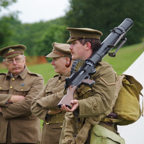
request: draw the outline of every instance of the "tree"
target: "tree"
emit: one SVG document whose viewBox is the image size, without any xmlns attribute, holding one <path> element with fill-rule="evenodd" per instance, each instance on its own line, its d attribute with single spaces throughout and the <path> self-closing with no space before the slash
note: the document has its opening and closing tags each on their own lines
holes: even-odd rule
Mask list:
<svg viewBox="0 0 144 144">
<path fill-rule="evenodd" d="M 17 19 L 17 14 L 15 13 L 11 13 L 13 14 L 8 14 L 10 15 L 0 17 L 0 47 L 3 47 L 5 44 L 5 46 L 9 43 L 10 39 L 13 34 L 13 30 L 11 29 L 11 25 L 10 23 L 16 20 L 14 19 Z M 17 1 L 15 0 L 1 0 L 0 3 L 0 12 L 2 7 L 5 8 L 9 6 L 11 4 Z"/>
<path fill-rule="evenodd" d="M 12 38 L 12 41 L 15 43 L 17 43 L 25 45 L 27 47 L 26 52 L 29 56 L 39 55 L 43 55 L 39 52 L 39 49 L 43 48 L 43 45 L 39 43 L 42 42 L 43 44 L 43 41 L 47 32 L 51 33 L 51 32 L 55 34 L 52 34 L 51 35 L 52 36 L 58 35 L 59 31 L 61 28 L 63 33 L 63 29 L 67 28 L 66 27 L 62 28 L 64 26 L 63 17 L 59 18 L 57 18 L 57 19 L 44 22 L 42 21 L 35 23 L 30 24 L 28 23 L 23 24 L 18 21 L 14 23 L 15 22 L 11 23 L 11 26 L 14 32 L 15 32 Z M 54 33 L 57 33 L 52 31 L 53 29 L 58 30 L 57 34 Z M 56 39 L 54 38 L 48 38 L 51 39 Z M 59 28 L 54 28 L 54 27 L 58 27 Z M 63 39 L 63 37 L 59 39 Z M 44 50 L 43 54 L 45 52 Z M 48 30 L 51 29 L 52 29 L 52 30 Z M 50 33 L 49 35 L 50 37 Z"/>
<path fill-rule="evenodd" d="M 70 0 L 70 6 L 69 10 L 66 14 L 66 24 L 70 27 L 87 27 L 95 29 L 97 29 L 103 32 L 102 41 L 110 32 L 110 30 L 117 26 L 126 18 L 130 18 L 134 21 L 134 25 L 132 29 L 125 35 L 128 39 L 127 44 L 132 44 L 136 43 L 141 42 L 141 39 L 144 35 L 143 31 L 144 27 L 144 15 L 143 17 L 144 9 L 144 4 L 143 0 L 136 0 L 138 1 L 132 0 L 121 0 L 119 1 L 113 0 Z"/>
<path fill-rule="evenodd" d="M 43 34 L 39 41 L 38 40 L 37 44 L 34 49 L 36 49 L 33 51 L 35 51 L 37 55 L 46 55 L 52 51 L 52 43 L 55 42 L 61 43 L 65 43 L 64 38 L 64 33 L 66 30 L 66 26 L 52 25 L 52 26 L 48 28 L 45 34 Z"/>
<path fill-rule="evenodd" d="M 17 0 L 1 0 L 0 3 L 0 12 L 2 7 L 5 8 L 12 4 L 13 3 L 17 2 Z"/>
<path fill-rule="evenodd" d="M 4 16 L 0 18 L 0 47 L 3 47 L 13 43 L 11 38 L 14 34 L 14 32 L 12 28 L 12 25 L 10 24 L 18 22 L 17 19 L 14 14 L 10 14 L 9 16 Z"/>
</svg>

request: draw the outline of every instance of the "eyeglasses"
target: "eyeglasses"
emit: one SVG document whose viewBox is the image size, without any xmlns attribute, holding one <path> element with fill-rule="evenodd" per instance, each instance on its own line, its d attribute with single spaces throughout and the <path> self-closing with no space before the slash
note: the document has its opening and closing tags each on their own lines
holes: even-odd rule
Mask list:
<svg viewBox="0 0 144 144">
<path fill-rule="evenodd" d="M 24 58 L 16 58 L 14 59 L 6 59 L 6 63 L 11 64 L 13 64 L 15 60 L 16 63 L 18 63 Z"/>
</svg>

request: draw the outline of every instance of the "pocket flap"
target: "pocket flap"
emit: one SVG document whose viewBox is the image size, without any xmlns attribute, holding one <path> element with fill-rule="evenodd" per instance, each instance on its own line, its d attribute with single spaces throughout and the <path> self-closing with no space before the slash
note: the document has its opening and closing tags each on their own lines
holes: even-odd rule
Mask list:
<svg viewBox="0 0 144 144">
<path fill-rule="evenodd" d="M 62 90 L 63 89 L 65 88 L 59 87 L 55 87 L 57 88 L 52 87 L 48 87 L 45 91 L 45 93 L 52 93 L 50 94 L 56 93 Z"/>
<path fill-rule="evenodd" d="M 25 86 L 16 86 L 13 88 L 17 91 L 29 91 L 30 89 L 30 87 L 25 87 L 27 86 L 23 87 Z"/>
<path fill-rule="evenodd" d="M 102 126 L 98 125 L 94 125 L 93 130 L 93 131 L 97 136 L 107 138 L 112 140 L 113 141 L 121 143 L 119 144 L 124 144 L 125 142 L 123 138 L 111 131 Z"/>
<path fill-rule="evenodd" d="M 0 90 L 9 90 L 9 87 L 1 86 L 0 85 Z"/>
</svg>

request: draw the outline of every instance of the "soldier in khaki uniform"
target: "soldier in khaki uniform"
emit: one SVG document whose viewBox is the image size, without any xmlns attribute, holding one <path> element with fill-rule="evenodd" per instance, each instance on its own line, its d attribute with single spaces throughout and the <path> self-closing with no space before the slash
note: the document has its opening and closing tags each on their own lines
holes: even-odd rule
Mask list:
<svg viewBox="0 0 144 144">
<path fill-rule="evenodd" d="M 45 57 L 48 57 L 53 58 L 51 65 L 53 65 L 54 68 L 56 73 L 59 73 L 52 78 L 48 80 L 48 82 L 43 90 L 33 101 L 32 103 L 32 107 L 31 108 L 33 113 L 38 117 L 44 121 L 43 126 L 42 137 L 41 144 L 58 144 L 61 132 L 64 115 L 65 113 L 60 110 L 57 106 L 58 102 L 60 101 L 63 96 L 63 95 L 65 80 L 66 77 L 69 77 L 71 67 L 66 67 L 66 66 L 70 61 L 70 55 L 69 44 L 53 43 L 53 51 Z"/>
<path fill-rule="evenodd" d="M 30 72 L 28 70 L 25 64 L 26 59 L 27 58 L 23 55 L 26 48 L 24 45 L 18 44 L 20 45 L 14 45 L 10 46 L 0 49 L 0 56 L 4 57 L 3 62 L 4 64 L 8 70 L 8 72 L 6 73 L 0 73 L 0 143 L 3 144 L 27 143 L 39 143 L 41 138 L 41 132 L 40 121 L 35 115 L 31 113 L 31 103 L 33 98 L 43 89 L 44 85 L 44 81 L 42 76 L 41 75 Z"/>
<path fill-rule="evenodd" d="M 67 111 L 63 125 L 63 127 L 59 144 L 91 144 L 103 144 L 107 144 L 104 139 L 109 139 L 110 140 L 109 136 L 112 136 L 113 140 L 108 143 L 114 144 L 114 142 L 122 141 L 124 140 L 117 140 L 120 138 L 117 134 L 117 129 L 115 124 L 103 121 L 106 116 L 110 116 L 109 114 L 113 112 L 112 109 L 114 105 L 113 102 L 116 85 L 116 74 L 114 70 L 111 65 L 104 61 L 100 61 L 96 67 L 96 73 L 91 76 L 91 79 L 95 81 L 94 86 L 90 87 L 82 85 L 77 90 L 75 93 L 74 100 L 71 101 L 72 106 L 71 110 L 63 104 L 60 110 Z M 94 52 L 101 46 L 100 37 L 103 34 L 100 31 L 88 28 L 66 28 L 70 33 L 70 37 L 67 43 L 71 43 L 70 48 L 73 61 L 79 59 L 85 60 L 89 58 L 93 52 Z M 96 133 L 95 135 L 97 140 L 98 141 L 93 143 L 91 136 L 93 132 L 98 132 L 98 137 Z M 76 137 L 73 133 L 74 131 L 73 127 L 75 126 L 77 129 L 77 133 Z M 115 140 L 113 139 L 113 135 L 118 138 Z M 110 117 L 113 119 L 115 115 Z M 76 123 L 74 122 L 75 118 L 77 121 Z M 101 129 L 104 128 L 106 132 Z M 92 129 L 95 127 L 96 129 Z"/>
</svg>

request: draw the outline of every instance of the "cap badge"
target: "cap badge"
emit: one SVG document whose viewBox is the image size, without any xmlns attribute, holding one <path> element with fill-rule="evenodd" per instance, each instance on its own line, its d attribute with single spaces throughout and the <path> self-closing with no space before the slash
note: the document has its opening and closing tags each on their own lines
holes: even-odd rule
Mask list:
<svg viewBox="0 0 144 144">
<path fill-rule="evenodd" d="M 10 48 L 8 52 L 9 53 L 14 52 L 14 49 Z"/>
</svg>

